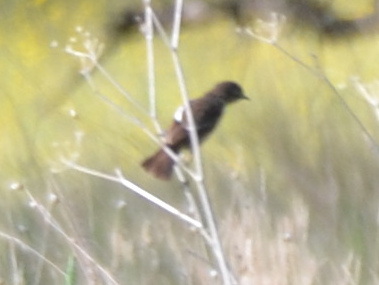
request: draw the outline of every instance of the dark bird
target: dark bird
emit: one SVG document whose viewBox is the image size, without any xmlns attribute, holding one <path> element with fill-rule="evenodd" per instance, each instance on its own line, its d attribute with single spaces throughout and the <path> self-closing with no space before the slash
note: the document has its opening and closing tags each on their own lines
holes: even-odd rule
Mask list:
<svg viewBox="0 0 379 285">
<path fill-rule="evenodd" d="M 249 99 L 244 94 L 242 89 L 237 83 L 226 81 L 218 84 L 211 90 L 202 97 L 189 101 L 199 140 L 201 142 L 212 132 L 220 120 L 225 106 L 240 99 Z M 163 141 L 166 147 L 172 150 L 172 152 L 177 153 L 183 148 L 188 147 L 191 145 L 187 116 L 183 105 L 176 110 L 174 116 L 174 120 L 171 126 L 165 133 Z M 142 167 L 148 172 L 160 179 L 167 180 L 171 177 L 174 165 L 174 161 L 162 147 L 153 155 L 142 162 Z"/>
</svg>

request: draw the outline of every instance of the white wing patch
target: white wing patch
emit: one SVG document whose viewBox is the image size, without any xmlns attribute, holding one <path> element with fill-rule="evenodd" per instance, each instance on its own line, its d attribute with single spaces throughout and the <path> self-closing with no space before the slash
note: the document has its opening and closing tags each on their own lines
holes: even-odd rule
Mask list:
<svg viewBox="0 0 379 285">
<path fill-rule="evenodd" d="M 179 123 L 182 123 L 185 111 L 184 110 L 184 106 L 179 106 L 181 107 L 178 107 L 174 114 L 174 120 Z"/>
</svg>

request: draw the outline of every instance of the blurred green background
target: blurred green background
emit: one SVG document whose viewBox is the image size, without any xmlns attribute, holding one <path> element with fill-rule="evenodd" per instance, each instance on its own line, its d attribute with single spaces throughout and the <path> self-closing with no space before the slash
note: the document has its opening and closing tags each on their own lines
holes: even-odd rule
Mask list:
<svg viewBox="0 0 379 285">
<path fill-rule="evenodd" d="M 188 90 L 192 98 L 198 97 L 220 80 L 235 80 L 241 84 L 251 100 L 230 107 L 217 131 L 202 147 L 206 179 L 230 265 L 242 284 L 376 284 L 379 277 L 378 207 L 379 167 L 377 106 L 370 106 L 357 89 L 357 77 L 376 101 L 378 69 L 378 42 L 376 7 L 371 1 L 186 1 L 179 51 Z M 90 168 L 109 173 L 120 167 L 127 178 L 184 211 L 186 207 L 180 183 L 156 181 L 139 167 L 140 162 L 158 147 L 141 129 L 101 100 L 80 74 L 81 67 L 78 59 L 64 52 L 67 45 L 83 51 L 84 40 L 98 38 L 105 48 L 99 62 L 145 110 L 149 109 L 146 45 L 141 29 L 143 5 L 140 1 L 64 1 L 52 0 L 18 1 L 2 0 L 0 4 L 0 55 L 1 59 L 0 132 L 0 179 L 1 207 L 0 280 L 6 284 L 70 284 L 113 284 L 96 271 L 100 265 L 105 267 L 119 284 L 192 284 L 211 284 L 212 280 L 203 261 L 195 256 L 205 254 L 201 238 L 173 218 L 118 185 L 71 170 L 61 162 L 62 156 Z M 157 33 L 154 45 L 158 118 L 164 129 L 170 122 L 172 114 L 181 101 L 170 52 Z M 279 34 L 278 45 L 284 50 L 237 32 L 238 27 L 258 28 L 257 19 L 269 20 L 272 10 L 288 16 Z M 94 70 L 90 76 L 99 92 L 116 103 L 124 113 L 136 117 L 154 130 L 148 116 L 138 110 L 99 72 Z M 173 1 L 152 1 L 152 5 L 167 32 L 171 33 Z M 57 228 L 61 229 L 93 257 L 96 265 L 89 263 Z M 35 254 L 16 242 L 21 240 L 65 272 L 66 277 Z M 42 214 L 29 194 L 49 211 Z M 58 197 L 59 204 L 48 200 L 52 193 Z M 49 223 L 48 215 L 53 216 L 58 228 Z"/>
</svg>

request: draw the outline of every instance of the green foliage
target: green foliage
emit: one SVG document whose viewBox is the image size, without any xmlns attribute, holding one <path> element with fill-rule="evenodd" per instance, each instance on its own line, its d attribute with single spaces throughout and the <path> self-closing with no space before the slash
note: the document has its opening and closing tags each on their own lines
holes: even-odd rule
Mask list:
<svg viewBox="0 0 379 285">
<path fill-rule="evenodd" d="M 77 276 L 76 269 L 76 263 L 75 258 L 74 256 L 70 256 L 68 260 L 67 265 L 66 272 L 65 285 L 72 285 L 77 284 L 76 279 L 76 274 Z"/>
</svg>

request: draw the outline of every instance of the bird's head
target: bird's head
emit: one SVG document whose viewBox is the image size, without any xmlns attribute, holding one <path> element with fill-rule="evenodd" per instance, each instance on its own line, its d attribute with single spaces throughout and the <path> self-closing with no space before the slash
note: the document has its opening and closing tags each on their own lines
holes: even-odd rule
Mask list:
<svg viewBox="0 0 379 285">
<path fill-rule="evenodd" d="M 230 103 L 241 99 L 245 99 L 249 100 L 250 99 L 246 96 L 245 96 L 243 91 L 239 84 L 236 83 L 231 81 L 226 81 L 219 83 L 213 88 L 212 93 L 223 99 L 225 103 Z"/>
</svg>

